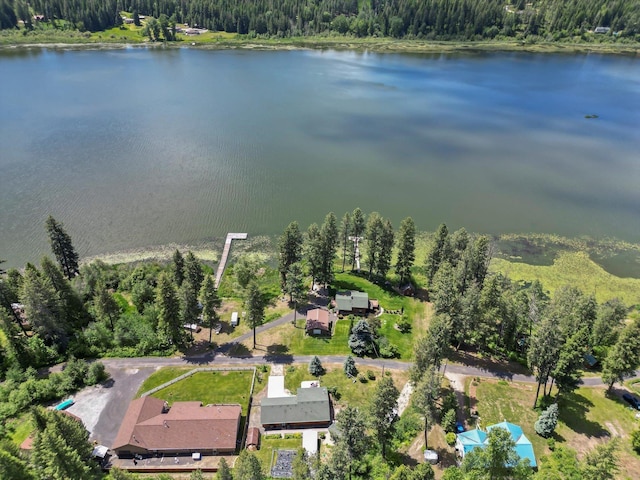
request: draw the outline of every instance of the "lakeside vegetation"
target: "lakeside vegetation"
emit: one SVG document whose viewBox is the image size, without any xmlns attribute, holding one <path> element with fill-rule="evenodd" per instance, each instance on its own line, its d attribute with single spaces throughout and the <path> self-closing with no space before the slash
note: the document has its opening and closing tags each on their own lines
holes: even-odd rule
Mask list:
<svg viewBox="0 0 640 480">
<path fill-rule="evenodd" d="M 10 44 L 33 43 L 105 43 L 112 42 L 133 43 L 145 41 L 160 42 L 219 43 L 219 46 L 257 45 L 335 48 L 365 48 L 396 51 L 434 48 L 436 44 L 423 42 L 446 42 L 469 42 L 478 48 L 491 48 L 492 43 L 482 44 L 476 42 L 492 42 L 519 45 L 567 43 L 596 48 L 600 45 L 626 45 L 632 52 L 637 45 L 640 34 L 640 13 L 631 0 L 620 0 L 612 4 L 603 0 L 590 0 L 578 3 L 561 0 L 527 2 L 492 0 L 438 0 L 399 2 L 354 2 L 349 0 L 313 2 L 309 0 L 293 3 L 289 0 L 230 2 L 226 0 L 202 0 L 150 2 L 146 0 L 135 0 L 126 5 L 127 11 L 120 11 L 121 3 L 110 0 L 97 5 L 55 0 L 46 3 L 2 0 L 0 12 L 0 43 Z"/>
<path fill-rule="evenodd" d="M 39 380 L 34 377 L 36 368 L 68 359 L 70 354 L 80 357 L 189 354 L 213 348 L 288 312 L 294 307 L 307 305 L 310 293 L 325 302 L 338 290 L 360 290 L 378 300 L 385 314 L 342 315 L 332 337 L 316 339 L 304 334 L 302 318 L 295 327 L 289 322 L 246 341 L 238 355 L 280 358 L 300 354 L 413 359 L 411 371 L 390 376 L 374 368 L 359 368 L 357 375 L 332 367 L 322 375 L 323 386 L 331 387 L 335 405 L 346 410 L 356 404 L 365 404 L 362 414 L 367 453 L 358 464 L 353 478 L 382 478 L 402 471 L 404 458 L 423 428 L 426 434 L 436 422 L 445 433 L 458 408 L 444 389 L 439 372 L 446 358 L 464 354 L 469 358 L 489 357 L 520 362 L 536 377 L 537 385 L 529 385 L 517 408 L 506 406 L 485 391 L 490 403 L 481 414 L 489 419 L 502 414 L 531 420 L 537 415 L 532 407 L 542 408 L 557 400 L 563 418 L 578 407 L 572 403 L 584 372 L 584 355 L 591 354 L 601 363 L 601 378 L 609 390 L 633 373 L 640 362 L 640 317 L 630 312 L 632 297 L 620 300 L 622 284 L 596 298 L 581 279 L 595 276 L 592 270 L 569 263 L 566 269 L 578 272 L 574 277 L 527 272 L 540 278 L 511 278 L 495 255 L 495 243 L 489 237 L 460 230 L 450 233 L 443 223 L 436 232 L 417 234 L 412 218 L 404 219 L 397 230 L 382 215 L 355 210 L 338 219 L 330 212 L 321 224 L 311 224 L 304 233 L 293 221 L 275 243 L 265 237 L 240 244 L 218 290 L 212 282 L 213 264 L 176 250 L 169 261 L 110 265 L 97 261 L 82 266 L 64 227 L 50 217 L 46 224 L 57 264 L 45 257 L 38 266 L 28 264 L 23 271 L 12 269 L 2 275 L 2 375 L 6 378 L 0 389 L 0 411 L 3 431 L 20 438 L 27 422 L 25 402 L 15 402 L 76 372 L 80 380 L 90 373 L 82 360 L 70 359 L 64 372 Z M 216 381 L 217 389 L 207 387 L 199 380 L 212 374 L 197 374 L 156 394 L 168 400 L 187 399 L 196 395 L 211 403 L 232 394 L 247 395 L 236 391 L 241 381 L 225 387 L 229 374 Z M 409 379 L 415 388 L 413 405 L 398 419 L 389 413 L 397 406 L 399 391 Z M 334 462 L 344 445 L 328 450 L 322 478 L 343 478 L 345 467 Z M 146 390 L 182 373 L 175 368 L 160 372 L 141 387 Z M 226 331 L 231 309 L 245 312 L 236 332 Z M 306 368 L 292 366 L 287 386 L 291 388 L 307 375 Z M 196 321 L 205 328 L 193 337 L 182 325 Z M 573 254 L 559 249 L 558 256 L 577 255 L 583 263 L 592 262 L 585 253 Z M 589 419 L 572 423 L 571 430 L 590 428 Z M 211 330 L 220 327 L 220 335 L 213 346 L 208 339 Z M 408 284 L 416 291 L 412 298 L 399 293 Z M 633 464 L 630 447 L 623 447 L 621 456 Z M 474 466 L 463 463 L 463 471 L 472 474 Z M 545 285 L 536 280 L 555 279 L 558 283 Z M 24 315 L 12 306 L 15 302 L 23 305 Z M 537 449 L 544 449 L 544 441 L 536 438 Z"/>
</svg>

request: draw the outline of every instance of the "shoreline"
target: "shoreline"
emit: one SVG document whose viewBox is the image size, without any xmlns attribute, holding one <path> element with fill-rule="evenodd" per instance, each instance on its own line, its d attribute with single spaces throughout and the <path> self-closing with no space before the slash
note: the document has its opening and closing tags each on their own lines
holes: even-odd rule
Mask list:
<svg viewBox="0 0 640 480">
<path fill-rule="evenodd" d="M 640 44 L 600 44 L 582 43 L 578 44 L 557 42 L 549 43 L 528 43 L 520 41 L 506 42 L 468 42 L 450 41 L 432 42 L 413 40 L 335 38 L 323 39 L 298 37 L 296 38 L 261 41 L 249 40 L 218 40 L 199 42 L 195 38 L 186 41 L 157 43 L 145 42 L 97 42 L 91 41 L 66 43 L 58 41 L 31 43 L 16 43 L 0 44 L 0 52 L 36 49 L 67 50 L 116 50 L 140 48 L 151 48 L 170 49 L 191 48 L 205 50 L 245 50 L 266 51 L 311 50 L 319 51 L 326 50 L 398 54 L 412 54 L 512 52 L 563 54 L 587 54 L 622 55 L 640 57 Z"/>
</svg>

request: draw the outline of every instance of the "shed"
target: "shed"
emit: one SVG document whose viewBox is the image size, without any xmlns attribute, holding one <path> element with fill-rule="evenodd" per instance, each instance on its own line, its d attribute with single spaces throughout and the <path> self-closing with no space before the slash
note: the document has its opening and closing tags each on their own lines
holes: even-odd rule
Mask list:
<svg viewBox="0 0 640 480">
<path fill-rule="evenodd" d="M 252 427 L 248 429 L 246 441 L 245 445 L 247 450 L 255 451 L 259 448 L 260 438 L 260 429 L 256 427 Z"/>
<path fill-rule="evenodd" d="M 238 312 L 232 312 L 232 314 L 230 324 L 232 327 L 238 326 L 239 322 Z"/>
<path fill-rule="evenodd" d="M 439 461 L 439 456 L 437 452 L 433 450 L 425 450 L 424 453 L 424 461 L 433 465 L 437 464 Z"/>
</svg>

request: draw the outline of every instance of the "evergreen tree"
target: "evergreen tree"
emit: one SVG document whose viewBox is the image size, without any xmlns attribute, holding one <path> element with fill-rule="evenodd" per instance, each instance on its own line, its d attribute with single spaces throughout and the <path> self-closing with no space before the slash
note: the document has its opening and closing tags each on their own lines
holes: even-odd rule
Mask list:
<svg viewBox="0 0 640 480">
<path fill-rule="evenodd" d="M 380 248 L 376 264 L 376 275 L 384 279 L 391 267 L 392 254 L 394 242 L 394 231 L 391 223 L 388 219 L 383 222 L 380 239 Z"/>
<path fill-rule="evenodd" d="M 443 360 L 448 352 L 451 335 L 452 325 L 450 318 L 446 315 L 437 314 L 430 324 L 425 336 L 418 339 L 414 346 L 414 363 L 411 369 L 411 376 L 415 383 L 421 378 L 424 373 L 430 369 L 439 369 Z"/>
<path fill-rule="evenodd" d="M 551 373 L 557 361 L 562 341 L 558 323 L 554 318 L 546 317 L 541 323 L 531 339 L 531 344 L 527 355 L 529 367 L 534 371 L 538 384 L 534 404 L 534 408 L 538 398 L 541 385 L 546 384 Z"/>
<path fill-rule="evenodd" d="M 181 346 L 184 341 L 183 327 L 181 323 L 180 306 L 175 286 L 171 278 L 166 273 L 162 273 L 158 280 L 158 285 L 156 291 L 156 304 L 158 308 L 159 315 L 158 322 L 158 329 L 160 337 L 166 342 L 175 346 Z"/>
<path fill-rule="evenodd" d="M 204 477 L 202 471 L 199 469 L 192 471 L 190 475 L 189 480 L 204 480 Z"/>
<path fill-rule="evenodd" d="M 242 450 L 235 463 L 233 471 L 233 480 L 263 480 L 266 478 L 262 472 L 262 469 L 260 461 L 253 453 L 246 450 Z"/>
<path fill-rule="evenodd" d="M 397 401 L 399 397 L 399 392 L 395 386 L 391 377 L 383 376 L 376 387 L 370 401 L 369 408 L 369 412 L 371 420 L 371 426 L 378 441 L 381 447 L 383 459 L 386 457 L 386 448 L 388 441 L 392 438 L 395 427 L 395 423 L 397 416 Z"/>
<path fill-rule="evenodd" d="M 279 243 L 279 269 L 282 289 L 284 289 L 286 282 L 286 276 L 289 269 L 292 264 L 300 262 L 302 258 L 303 237 L 297 222 L 294 221 L 289 224 L 280 238 Z"/>
<path fill-rule="evenodd" d="M 256 283 L 252 282 L 249 286 L 247 300 L 246 298 L 247 316 L 248 324 L 253 330 L 253 350 L 256 346 L 256 328 L 264 322 L 264 310 L 265 306 L 261 291 Z"/>
<path fill-rule="evenodd" d="M 411 217 L 407 217 L 401 222 L 398 234 L 398 250 L 395 270 L 399 277 L 400 285 L 411 278 L 411 269 L 415 260 L 415 239 L 416 231 L 414 222 Z"/>
<path fill-rule="evenodd" d="M 334 262 L 335 252 L 338 244 L 339 234 L 335 214 L 331 211 L 325 218 L 320 230 L 321 246 L 321 261 L 319 282 L 325 286 L 333 281 L 334 269 Z"/>
<path fill-rule="evenodd" d="M 7 440 L 3 440 L 0 444 L 0 471 L 3 478 L 10 480 L 36 480 L 36 477 L 31 467 L 26 461 L 21 458 L 20 453 L 17 447 Z"/>
<path fill-rule="evenodd" d="M 341 222 L 340 229 L 340 243 L 343 251 L 342 256 L 342 272 L 345 272 L 345 267 L 348 249 L 352 241 L 349 239 L 352 232 L 352 222 L 350 213 L 346 212 L 343 217 Z"/>
<path fill-rule="evenodd" d="M 436 402 L 440 395 L 440 391 L 441 379 L 436 370 L 432 367 L 425 371 L 421 379 L 417 384 L 415 389 L 413 401 L 415 406 L 424 418 L 424 431 L 425 449 L 428 449 L 428 433 L 429 429 L 437 415 L 438 409 Z"/>
<path fill-rule="evenodd" d="M 299 263 L 294 263 L 289 268 L 286 278 L 285 292 L 289 294 L 290 302 L 294 302 L 294 317 L 293 322 L 295 326 L 297 310 L 299 304 L 307 301 L 307 291 L 304 282 L 304 276 L 302 268 Z"/>
<path fill-rule="evenodd" d="M 184 270 L 185 274 L 184 281 L 188 282 L 193 290 L 196 294 L 200 291 L 204 278 L 204 274 L 201 265 L 199 261 L 191 251 L 188 251 L 184 261 Z"/>
<path fill-rule="evenodd" d="M 343 368 L 345 373 L 347 377 L 351 378 L 355 378 L 358 372 L 354 358 L 350 355 L 349 354 L 345 360 Z"/>
<path fill-rule="evenodd" d="M 376 212 L 374 212 L 369 215 L 365 232 L 365 238 L 367 249 L 367 255 L 366 259 L 370 279 L 373 275 L 378 265 L 378 258 L 380 254 L 384 224 L 381 216 Z"/>
<path fill-rule="evenodd" d="M 49 216 L 46 222 L 46 229 L 49 236 L 51 247 L 55 257 L 60 265 L 65 276 L 70 280 L 76 276 L 79 272 L 78 260 L 78 256 L 72 244 L 71 239 L 65 230 L 62 223 L 58 223 L 52 216 Z"/>
<path fill-rule="evenodd" d="M 429 285 L 430 285 L 443 260 L 447 261 L 446 254 L 449 249 L 448 230 L 445 224 L 441 224 L 435 234 L 433 243 L 428 253 L 425 264 L 425 271 Z"/>
<path fill-rule="evenodd" d="M 357 356 L 361 357 L 371 353 L 373 346 L 373 334 L 369 325 L 366 321 L 361 319 L 352 329 L 349 337 L 348 344 L 352 352 Z"/>
<path fill-rule="evenodd" d="M 318 377 L 324 374 L 325 370 L 321 363 L 321 362 L 318 356 L 314 356 L 310 362 L 308 370 L 311 375 Z"/>
<path fill-rule="evenodd" d="M 231 471 L 225 458 L 223 457 L 220 461 L 216 477 L 216 480 L 233 480 L 232 476 Z"/>
<path fill-rule="evenodd" d="M 554 403 L 541 413 L 538 419 L 534 424 L 534 428 L 537 434 L 545 438 L 550 437 L 554 431 L 557 425 L 558 419 L 558 403 Z"/>
<path fill-rule="evenodd" d="M 221 307 L 222 303 L 221 299 L 219 298 L 214 279 L 211 275 L 206 275 L 200 294 L 202 301 L 202 316 L 204 325 L 209 329 L 209 343 L 212 344 L 212 331 L 214 327 L 219 321 L 219 317 L 217 310 Z"/>
<path fill-rule="evenodd" d="M 323 243 L 319 227 L 314 223 L 309 226 L 307 233 L 307 241 L 305 247 L 305 251 L 309 267 L 309 273 L 312 278 L 312 289 L 321 276 L 321 272 L 323 259 Z"/>
<path fill-rule="evenodd" d="M 185 272 L 185 267 L 184 258 L 181 253 L 177 248 L 172 257 L 171 271 L 172 271 L 174 281 L 177 287 L 181 287 L 184 280 Z"/>
<path fill-rule="evenodd" d="M 500 479 L 521 480 L 530 479 L 533 473 L 529 465 L 529 459 L 521 460 L 515 449 L 515 444 L 510 433 L 502 428 L 493 428 L 487 433 L 488 445 L 484 448 L 476 448 L 466 454 L 460 469 L 466 474 L 466 478 L 494 480 Z"/>
<path fill-rule="evenodd" d="M 96 319 L 107 324 L 112 332 L 114 331 L 114 323 L 120 315 L 120 309 L 112 294 L 108 291 L 104 285 L 99 285 L 96 290 L 97 292 L 93 300 L 93 308 Z"/>
<path fill-rule="evenodd" d="M 308 480 L 311 476 L 311 471 L 309 465 L 306 450 L 300 446 L 297 451 L 292 463 L 292 476 L 293 480 Z"/>
</svg>

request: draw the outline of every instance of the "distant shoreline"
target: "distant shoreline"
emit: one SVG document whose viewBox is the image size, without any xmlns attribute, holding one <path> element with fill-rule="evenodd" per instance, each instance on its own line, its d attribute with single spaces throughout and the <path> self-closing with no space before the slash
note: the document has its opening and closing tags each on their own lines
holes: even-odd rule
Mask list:
<svg viewBox="0 0 640 480">
<path fill-rule="evenodd" d="M 90 40 L 66 43 L 58 41 L 49 42 L 0 44 L 0 51 L 13 51 L 26 49 L 87 50 L 103 50 L 141 48 L 192 48 L 210 50 L 255 50 L 259 51 L 286 50 L 332 50 L 381 53 L 406 53 L 410 54 L 455 53 L 467 52 L 472 53 L 502 52 L 553 53 L 577 54 L 588 53 L 640 56 L 640 44 L 594 44 L 551 43 L 499 42 L 462 42 L 456 41 L 431 42 L 412 40 L 337 38 L 298 38 L 267 40 L 263 41 L 226 39 L 201 42 L 195 37 L 184 41 L 160 43 L 140 42 L 96 42 Z"/>
</svg>

